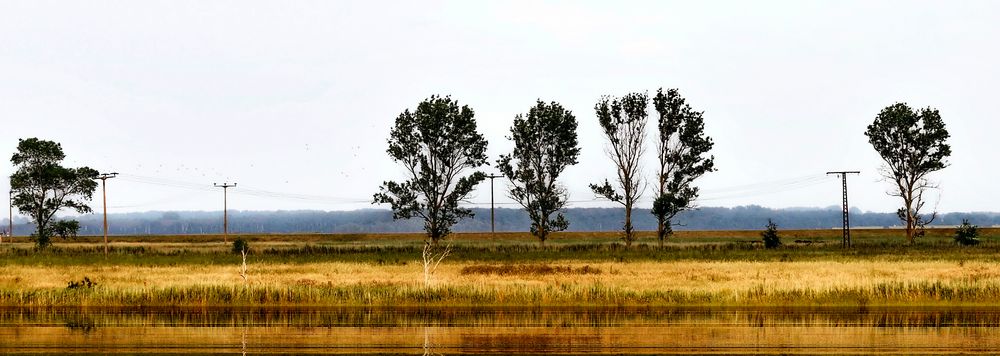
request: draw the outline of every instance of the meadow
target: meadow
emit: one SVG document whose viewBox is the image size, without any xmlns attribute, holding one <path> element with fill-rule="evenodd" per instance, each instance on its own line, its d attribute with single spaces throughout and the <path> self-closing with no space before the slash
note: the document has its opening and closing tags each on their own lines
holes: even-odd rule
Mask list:
<svg viewBox="0 0 1000 356">
<path fill-rule="evenodd" d="M 48 307 L 53 306 L 292 306 L 315 307 L 360 306 L 895 306 L 992 306 L 1000 296 L 1000 229 L 981 229 L 981 245 L 965 247 L 952 243 L 953 229 L 934 229 L 912 246 L 905 243 L 901 231 L 883 229 L 853 230 L 854 248 L 841 248 L 841 230 L 782 230 L 783 247 L 764 250 L 757 231 L 682 231 L 661 246 L 650 232 L 643 232 L 639 243 L 626 248 L 612 232 L 558 234 L 543 246 L 526 233 L 462 233 L 452 235 L 453 251 L 432 277 L 430 285 L 424 285 L 420 257 L 422 234 L 352 234 L 230 235 L 227 239 L 243 238 L 251 244 L 247 283 L 239 276 L 241 257 L 218 235 L 148 236 L 113 236 L 109 256 L 104 257 L 102 237 L 79 237 L 37 252 L 26 239 L 5 240 L 0 247 L 0 306 Z"/>
</svg>

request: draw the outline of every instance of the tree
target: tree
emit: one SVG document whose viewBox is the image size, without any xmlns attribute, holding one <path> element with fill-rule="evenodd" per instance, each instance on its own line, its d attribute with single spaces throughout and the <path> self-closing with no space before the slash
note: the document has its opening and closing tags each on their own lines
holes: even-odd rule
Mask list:
<svg viewBox="0 0 1000 356">
<path fill-rule="evenodd" d="M 460 105 L 449 97 L 432 96 L 419 104 L 415 111 L 406 110 L 398 116 L 390 133 L 387 152 L 393 160 L 403 165 L 409 175 L 404 182 L 385 181 L 373 198 L 373 204 L 391 204 L 394 219 L 423 218 L 426 235 L 423 252 L 425 283 L 429 283 L 429 277 L 440 263 L 450 252 L 450 244 L 441 251 L 436 251 L 439 242 L 451 232 L 451 227 L 463 218 L 473 216 L 472 210 L 458 206 L 485 177 L 479 170 L 465 176 L 466 171 L 486 164 L 486 153 L 487 141 L 477 130 L 473 109 Z"/>
<path fill-rule="evenodd" d="M 631 215 L 634 204 L 640 199 L 643 187 L 640 176 L 641 167 L 640 163 L 644 150 L 643 143 L 647 118 L 648 93 L 631 93 L 618 100 L 605 96 L 594 106 L 601 127 L 609 143 L 606 152 L 616 166 L 617 170 L 616 188 L 607 179 L 601 184 L 589 184 L 592 191 L 597 195 L 624 205 L 625 213 L 623 229 L 623 239 L 628 247 L 636 239 L 631 219 Z"/>
<path fill-rule="evenodd" d="M 10 184 L 13 196 L 11 204 L 19 210 L 28 214 L 35 223 L 36 230 L 31 236 L 39 248 L 44 248 L 51 244 L 51 237 L 55 235 L 64 238 L 75 237 L 80 225 L 76 220 L 55 220 L 55 214 L 64 209 L 70 209 L 82 214 L 92 212 L 87 203 L 98 185 L 93 179 L 99 172 L 88 167 L 68 168 L 62 166 L 61 161 L 66 157 L 60 143 L 35 138 L 19 139 L 17 150 L 10 160 L 15 166 L 15 171 L 10 177 Z"/>
<path fill-rule="evenodd" d="M 766 230 L 761 233 L 762 239 L 766 248 L 769 249 L 777 248 L 782 244 L 779 237 L 778 232 L 777 225 L 769 218 L 766 226 Z"/>
<path fill-rule="evenodd" d="M 956 230 L 955 236 L 954 238 L 956 242 L 964 246 L 969 246 L 976 245 L 980 243 L 978 236 L 978 226 L 970 224 L 968 219 L 963 219 L 961 224 Z"/>
<path fill-rule="evenodd" d="M 543 245 L 549 233 L 566 230 L 569 224 L 562 212 L 567 203 L 568 197 L 565 188 L 557 183 L 558 176 L 569 166 L 576 164 L 580 151 L 577 138 L 577 122 L 575 116 L 556 102 L 547 104 L 539 100 L 529 111 L 526 116 L 516 115 L 509 139 L 513 141 L 515 146 L 512 153 L 500 156 L 497 162 L 501 172 L 509 178 L 512 184 L 509 190 L 510 197 L 519 202 L 532 220 L 530 231 Z"/>
<path fill-rule="evenodd" d="M 658 135 L 656 145 L 659 168 L 657 175 L 658 190 L 651 212 L 657 219 L 657 236 L 661 244 L 667 236 L 672 234 L 672 220 L 679 212 L 694 208 L 693 204 L 699 193 L 699 188 L 692 185 L 695 180 L 708 172 L 714 171 L 714 156 L 705 156 L 712 148 L 714 143 L 704 132 L 703 112 L 694 111 L 676 89 L 669 89 L 665 95 L 661 88 L 653 99 L 654 106 L 658 114 Z"/>
<path fill-rule="evenodd" d="M 923 236 L 923 227 L 935 219 L 936 211 L 926 218 L 920 212 L 925 203 L 923 194 L 927 188 L 937 188 L 927 177 L 930 173 L 943 169 L 948 165 L 946 160 L 951 154 L 951 147 L 945 142 L 949 136 L 938 110 L 929 107 L 915 112 L 905 103 L 897 103 L 883 109 L 865 132 L 872 146 L 884 160 L 883 176 L 895 184 L 889 194 L 903 199 L 903 205 L 897 212 L 898 217 L 906 224 L 906 236 L 909 243 L 914 243 L 916 237 Z"/>
</svg>

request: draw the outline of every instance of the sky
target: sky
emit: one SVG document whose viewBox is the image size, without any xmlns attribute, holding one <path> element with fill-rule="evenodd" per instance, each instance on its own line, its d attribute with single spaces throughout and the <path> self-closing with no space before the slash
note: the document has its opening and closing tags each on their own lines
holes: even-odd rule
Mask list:
<svg viewBox="0 0 1000 356">
<path fill-rule="evenodd" d="M 615 206 L 595 198 L 586 185 L 615 175 L 592 107 L 600 97 L 677 87 L 695 109 L 702 111 L 718 169 L 695 182 L 703 190 L 699 206 L 829 207 L 841 204 L 840 180 L 823 174 L 832 170 L 860 170 L 849 179 L 851 206 L 867 211 L 894 212 L 901 202 L 885 194 L 891 186 L 879 174 L 881 160 L 862 134 L 881 109 L 896 102 L 939 109 L 949 131 L 953 154 L 947 168 L 931 176 L 939 185 L 928 206 L 943 212 L 1000 211 L 996 184 L 999 123 L 995 103 L 1000 91 L 1000 1 L 565 1 L 389 1 L 116 1 L 70 2 L 0 0 L 0 156 L 13 154 L 19 138 L 36 137 L 60 142 L 67 155 L 66 164 L 122 174 L 107 183 L 109 213 L 162 210 L 221 210 L 224 193 L 212 183 L 238 182 L 228 193 L 230 210 L 342 210 L 372 208 L 371 198 L 383 181 L 405 179 L 404 171 L 385 154 L 386 140 L 396 115 L 434 94 L 447 95 L 474 109 L 480 132 L 488 139 L 490 161 L 513 148 L 507 138 L 513 118 L 539 100 L 560 102 L 577 116 L 582 153 L 578 164 L 565 170 L 562 180 L 574 207 Z M 474 204 L 489 206 L 489 184 L 484 182 L 469 200 Z M 496 180 L 496 201 L 503 207 L 515 207 L 503 192 L 507 182 Z M 655 156 L 646 154 L 645 175 L 652 180 Z M 10 175 L 14 166 L 0 163 L 0 174 Z"/>
</svg>

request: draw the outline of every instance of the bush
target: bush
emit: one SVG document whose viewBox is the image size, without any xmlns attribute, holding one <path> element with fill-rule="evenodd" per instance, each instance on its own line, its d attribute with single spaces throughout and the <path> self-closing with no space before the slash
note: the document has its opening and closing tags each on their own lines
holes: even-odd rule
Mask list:
<svg viewBox="0 0 1000 356">
<path fill-rule="evenodd" d="M 967 219 L 963 219 L 962 223 L 956 231 L 954 239 L 958 243 L 964 246 L 970 246 L 979 244 L 980 240 L 978 238 L 978 226 L 974 225 L 971 225 Z"/>
<path fill-rule="evenodd" d="M 765 231 L 761 233 L 765 247 L 769 249 L 775 248 L 781 245 L 780 239 L 778 235 L 777 225 L 770 219 L 768 219 L 768 223 Z"/>
<path fill-rule="evenodd" d="M 249 253 L 250 247 L 249 242 L 242 238 L 238 238 L 233 241 L 232 252 L 238 254 L 245 251 Z"/>
<path fill-rule="evenodd" d="M 98 284 L 85 276 L 82 280 L 78 281 L 72 281 L 68 282 L 67 289 L 88 289 L 92 288 Z"/>
</svg>

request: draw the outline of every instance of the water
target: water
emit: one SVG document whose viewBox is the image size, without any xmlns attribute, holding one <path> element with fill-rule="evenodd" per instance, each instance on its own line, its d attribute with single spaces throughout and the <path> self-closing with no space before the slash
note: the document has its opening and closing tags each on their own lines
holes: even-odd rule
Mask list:
<svg viewBox="0 0 1000 356">
<path fill-rule="evenodd" d="M 697 308 L 672 309 L 612 308 L 476 309 L 462 308 L 220 309 L 0 309 L 0 354 L 124 354 L 145 353 L 168 354 L 396 354 L 415 355 L 448 354 L 859 354 L 891 354 L 1000 353 L 1000 309 L 909 309 Z"/>
</svg>

